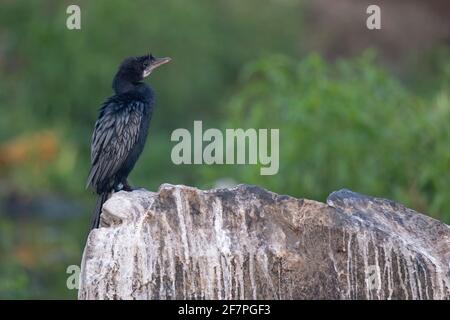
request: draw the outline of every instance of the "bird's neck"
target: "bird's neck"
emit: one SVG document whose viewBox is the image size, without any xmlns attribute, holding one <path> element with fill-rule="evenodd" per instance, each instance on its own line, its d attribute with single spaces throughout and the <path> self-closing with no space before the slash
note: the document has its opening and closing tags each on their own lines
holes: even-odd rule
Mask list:
<svg viewBox="0 0 450 320">
<path fill-rule="evenodd" d="M 124 79 L 116 76 L 114 79 L 112 87 L 116 95 L 125 93 L 130 92 L 134 92 L 142 96 L 145 101 L 152 101 L 154 94 L 152 89 L 146 84 L 142 82 L 131 82 Z"/>
<path fill-rule="evenodd" d="M 119 94 L 127 92 L 134 90 L 140 85 L 143 83 L 135 83 L 121 77 L 120 76 L 116 76 L 113 81 L 112 87 L 115 93 Z"/>
</svg>

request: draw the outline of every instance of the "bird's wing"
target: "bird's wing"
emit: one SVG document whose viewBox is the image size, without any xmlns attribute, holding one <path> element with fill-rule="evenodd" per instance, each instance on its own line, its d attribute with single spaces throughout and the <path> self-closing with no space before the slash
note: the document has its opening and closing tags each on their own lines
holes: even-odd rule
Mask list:
<svg viewBox="0 0 450 320">
<path fill-rule="evenodd" d="M 91 144 L 91 170 L 87 180 L 87 187 L 91 186 L 95 188 L 107 178 L 112 176 L 118 172 L 131 151 L 136 144 L 139 134 L 142 118 L 144 114 L 144 102 L 136 101 L 126 103 L 119 101 L 109 100 L 102 106 L 97 122 L 96 122 Z"/>
</svg>

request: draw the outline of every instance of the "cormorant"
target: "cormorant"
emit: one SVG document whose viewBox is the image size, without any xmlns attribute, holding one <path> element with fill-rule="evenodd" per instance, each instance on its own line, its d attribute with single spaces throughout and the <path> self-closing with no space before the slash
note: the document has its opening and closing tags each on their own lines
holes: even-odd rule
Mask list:
<svg viewBox="0 0 450 320">
<path fill-rule="evenodd" d="M 142 151 L 146 141 L 149 125 L 153 110 L 154 96 L 153 90 L 141 80 L 151 74 L 154 69 L 170 61 L 170 58 L 156 58 L 151 55 L 127 58 L 121 64 L 114 78 L 112 85 L 115 94 L 107 99 L 100 108 L 91 143 L 91 167 L 87 182 L 86 188 L 91 187 L 98 195 L 97 203 L 93 215 L 90 230 L 98 228 L 103 203 L 107 200 L 110 193 L 117 190 L 133 191 L 127 179 Z"/>
</svg>

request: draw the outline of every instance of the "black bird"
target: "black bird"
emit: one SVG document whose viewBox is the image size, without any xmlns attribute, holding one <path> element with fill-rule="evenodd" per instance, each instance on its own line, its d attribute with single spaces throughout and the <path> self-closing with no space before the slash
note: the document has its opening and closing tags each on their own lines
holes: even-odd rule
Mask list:
<svg viewBox="0 0 450 320">
<path fill-rule="evenodd" d="M 127 180 L 128 175 L 132 170 L 144 147 L 153 110 L 154 98 L 154 92 L 149 86 L 142 82 L 144 78 L 151 74 L 154 69 L 170 61 L 170 58 L 156 58 L 151 55 L 127 58 L 121 64 L 114 78 L 112 85 L 115 94 L 107 99 L 100 108 L 92 138 L 91 147 L 91 167 L 87 182 L 86 188 L 90 187 L 99 195 L 93 216 L 90 230 L 98 228 L 103 203 L 107 200 L 111 192 L 120 190 L 133 191 Z"/>
</svg>

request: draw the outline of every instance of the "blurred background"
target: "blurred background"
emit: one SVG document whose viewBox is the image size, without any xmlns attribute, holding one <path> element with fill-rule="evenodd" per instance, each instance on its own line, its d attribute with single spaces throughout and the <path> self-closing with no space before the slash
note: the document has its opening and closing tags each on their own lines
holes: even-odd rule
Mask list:
<svg viewBox="0 0 450 320">
<path fill-rule="evenodd" d="M 334 0 L 302 1 L 298 0 L 96 1 L 43 1 L 1 0 L 0 11 L 0 298 L 52 298 L 75 299 L 78 291 L 66 288 L 66 267 L 79 264 L 96 196 L 84 188 L 90 162 L 90 138 L 100 103 L 112 93 L 111 82 L 119 63 L 124 57 L 152 52 L 155 56 L 172 56 L 173 62 L 152 74 L 148 81 L 157 92 L 157 103 L 146 148 L 131 177 L 132 184 L 156 191 L 161 183 L 184 184 L 203 188 L 232 183 L 256 184 L 278 193 L 324 201 L 330 192 L 342 188 L 394 200 L 450 224 L 450 2 L 446 0 L 398 0 L 394 1 Z M 193 120 L 203 120 L 203 128 L 280 128 L 280 170 L 276 176 L 260 176 L 258 166 L 177 166 L 172 163 L 170 133 L 177 128 L 193 129 Z M 66 26 L 68 4 L 78 4 L 81 8 L 81 30 L 69 31 Z M 369 31 L 366 26 L 368 4 L 378 4 L 381 8 L 381 30 Z"/>
</svg>

